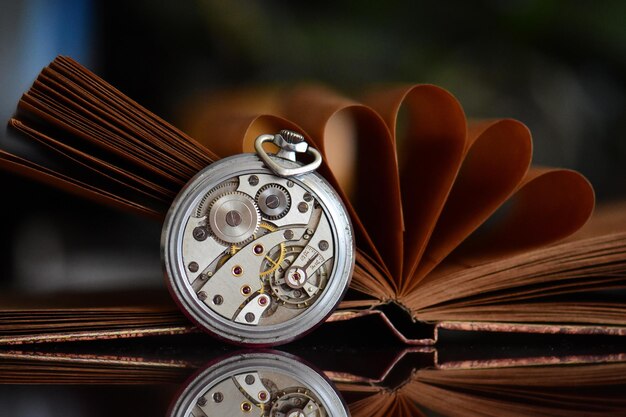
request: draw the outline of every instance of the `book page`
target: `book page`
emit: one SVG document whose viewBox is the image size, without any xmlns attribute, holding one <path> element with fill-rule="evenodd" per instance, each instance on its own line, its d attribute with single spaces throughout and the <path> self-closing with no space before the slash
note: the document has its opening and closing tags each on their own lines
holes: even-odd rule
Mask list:
<svg viewBox="0 0 626 417">
<path fill-rule="evenodd" d="M 426 320 L 500 321 L 538 323 L 583 323 L 625 325 L 626 307 L 619 295 L 626 289 L 626 208 L 624 203 L 617 205 L 611 205 L 605 210 L 601 207 L 592 221 L 576 235 L 560 243 L 544 248 L 520 252 L 513 256 L 506 254 L 484 263 L 484 258 L 459 257 L 456 263 L 451 261 L 442 265 L 422 282 L 422 293 L 416 292 L 405 299 L 406 304 L 420 317 Z M 615 295 L 610 297 L 606 291 L 610 291 Z"/>
</svg>

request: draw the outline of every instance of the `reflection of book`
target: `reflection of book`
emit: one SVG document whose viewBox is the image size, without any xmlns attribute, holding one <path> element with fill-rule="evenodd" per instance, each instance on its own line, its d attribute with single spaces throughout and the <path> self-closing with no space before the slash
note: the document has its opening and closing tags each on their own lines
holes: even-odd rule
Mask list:
<svg viewBox="0 0 626 417">
<path fill-rule="evenodd" d="M 252 150 L 252 140 L 259 134 L 287 128 L 301 132 L 325 155 L 324 175 L 339 190 L 351 213 L 357 235 L 358 255 L 352 287 L 355 291 L 335 319 L 352 317 L 352 311 L 395 302 L 416 320 L 464 330 L 599 332 L 621 334 L 626 323 L 626 305 L 605 293 L 626 288 L 626 210 L 621 206 L 600 210 L 589 224 L 581 230 L 593 210 L 593 192 L 588 182 L 574 171 L 530 167 L 531 139 L 528 130 L 516 120 L 467 122 L 459 103 L 447 92 L 431 85 L 380 90 L 366 98 L 369 108 L 315 86 L 282 91 L 278 94 L 229 93 L 194 108 L 196 115 L 189 124 L 197 142 L 153 115 L 68 58 L 58 58 L 45 70 L 20 102 L 18 115 L 9 123 L 62 161 L 53 168 L 1 151 L 0 166 L 70 191 L 144 215 L 160 218 L 182 185 L 199 170 L 220 156 Z M 432 343 L 434 339 L 428 336 L 419 343 Z"/>
<path fill-rule="evenodd" d="M 324 369 L 324 362 L 337 355 L 334 369 L 323 371 L 339 390 L 347 403 L 353 417 L 395 417 L 428 415 L 455 416 L 614 416 L 626 415 L 626 400 L 623 395 L 626 384 L 626 355 L 619 353 L 588 354 L 584 352 L 560 357 L 551 350 L 545 355 L 509 357 L 490 358 L 487 353 L 478 358 L 449 361 L 437 359 L 437 350 L 421 347 L 399 352 L 366 352 L 356 355 L 352 352 L 317 352 L 317 359 L 314 351 L 302 352 L 303 358 Z M 123 392 L 119 386 L 142 385 L 160 396 L 163 409 L 156 410 L 159 414 L 183 392 L 179 387 L 206 362 L 219 366 L 220 359 L 206 353 L 202 359 L 183 351 L 172 357 L 163 354 L 151 355 L 130 353 L 123 356 L 105 351 L 98 353 L 52 352 L 29 350 L 0 352 L 0 384 L 53 384 L 59 386 L 82 385 L 96 385 L 106 392 Z M 106 410 L 120 408 L 124 397 L 114 395 L 108 400 L 98 406 Z M 66 389 L 69 399 L 77 394 Z M 383 367 L 375 373 L 371 369 L 376 366 Z M 372 356 L 382 363 L 372 363 Z M 271 369 L 272 363 L 267 363 L 264 368 Z"/>
<path fill-rule="evenodd" d="M 421 347 L 402 351 L 388 363 L 386 368 L 374 375 L 363 376 L 358 373 L 348 373 L 335 370 L 326 374 L 334 381 L 348 403 L 352 417 L 415 416 L 600 416 L 626 415 L 626 400 L 623 395 L 626 384 L 626 357 L 623 353 L 593 352 L 582 349 L 578 352 L 558 353 L 551 349 L 541 352 L 503 355 L 503 345 L 490 352 L 483 352 L 477 357 L 458 357 L 452 360 L 445 358 L 445 352 Z"/>
<path fill-rule="evenodd" d="M 80 384 L 109 385 L 148 384 L 156 384 L 181 382 L 189 375 L 196 365 L 183 360 L 169 360 L 161 358 L 150 358 L 143 356 L 120 356 L 116 355 L 67 353 L 23 350 L 25 351 L 0 351 L 0 384 L 65 384 L 69 385 Z"/>
<path fill-rule="evenodd" d="M 548 366 L 537 363 L 533 366 L 474 369 L 417 369 L 408 381 L 396 389 L 388 390 L 369 385 L 340 384 L 340 390 L 346 394 L 352 391 L 361 393 L 362 398 L 349 404 L 352 417 L 392 416 L 396 417 L 433 415 L 427 411 L 434 412 L 441 416 L 607 416 L 626 415 L 626 399 L 622 396 L 626 385 L 626 363 L 583 364 L 556 366 Z"/>
</svg>

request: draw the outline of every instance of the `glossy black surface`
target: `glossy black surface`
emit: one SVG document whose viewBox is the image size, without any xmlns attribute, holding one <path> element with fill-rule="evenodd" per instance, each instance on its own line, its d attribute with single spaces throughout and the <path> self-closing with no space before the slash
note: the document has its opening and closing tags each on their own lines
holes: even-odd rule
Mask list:
<svg viewBox="0 0 626 417">
<path fill-rule="evenodd" d="M 375 387 L 383 393 L 406 390 L 407 384 L 414 384 L 420 370 L 431 371 L 439 367 L 473 367 L 477 380 L 462 389 L 450 388 L 451 392 L 483 397 L 512 404 L 536 404 L 545 395 L 556 392 L 562 397 L 559 403 L 550 402 L 547 407 L 555 412 L 573 407 L 580 398 L 588 398 L 585 410 L 595 410 L 602 413 L 588 415 L 619 415 L 626 388 L 626 374 L 602 381 L 601 377 L 590 386 L 582 380 L 580 386 L 567 382 L 562 386 L 526 387 L 527 397 L 523 401 L 504 390 L 499 395 L 492 392 L 485 394 L 480 375 L 484 367 L 496 369 L 506 363 L 506 369 L 532 364 L 523 368 L 536 371 L 540 367 L 558 375 L 564 369 L 583 374 L 590 367 L 614 367 L 626 360 L 626 348 L 621 338 L 601 337 L 551 337 L 445 333 L 435 349 L 410 349 L 399 345 L 391 338 L 377 337 L 376 342 L 368 346 L 358 345 L 344 327 L 334 329 L 327 325 L 322 331 L 280 350 L 302 359 L 337 383 L 345 401 L 351 406 L 376 395 L 351 388 L 357 385 Z M 165 416 L 169 406 L 189 378 L 200 368 L 237 352 L 233 347 L 225 346 L 202 334 L 177 337 L 152 337 L 143 339 L 6 347 L 1 350 L 0 366 L 15 363 L 13 371 L 0 373 L 0 409 L 3 415 L 19 417 L 34 416 Z M 121 376 L 118 381 L 102 383 L 103 377 L 97 376 L 79 383 L 62 381 L 67 375 L 68 364 L 87 360 L 122 361 L 108 371 Z M 434 407 L 440 414 L 432 414 L 422 398 L 413 403 L 427 415 L 459 415 L 459 410 L 451 405 L 448 414 L 441 414 L 441 405 Z M 162 369 L 158 378 L 144 375 L 135 362 L 153 362 L 155 369 Z M 593 364 L 571 364 L 593 360 Z M 490 366 L 477 361 L 491 360 Z M 75 371 L 69 375 L 79 376 L 81 371 Z M 390 411 L 391 415 L 404 415 Z M 445 368 L 436 372 L 448 372 Z"/>
</svg>

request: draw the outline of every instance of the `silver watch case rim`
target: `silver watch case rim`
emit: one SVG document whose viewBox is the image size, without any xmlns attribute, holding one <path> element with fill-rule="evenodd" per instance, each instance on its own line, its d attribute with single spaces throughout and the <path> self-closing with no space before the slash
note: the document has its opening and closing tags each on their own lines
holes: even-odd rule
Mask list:
<svg viewBox="0 0 626 417">
<path fill-rule="evenodd" d="M 223 158 L 200 171 L 185 185 L 174 200 L 166 216 L 161 235 L 161 257 L 167 286 L 174 299 L 181 307 L 185 315 L 204 330 L 220 338 L 236 344 L 259 347 L 283 344 L 303 336 L 319 325 L 332 313 L 347 291 L 354 268 L 355 251 L 352 224 L 345 206 L 332 187 L 325 179 L 315 172 L 311 172 L 288 178 L 316 195 L 324 194 L 318 201 L 331 221 L 331 227 L 335 243 L 335 266 L 322 295 L 303 313 L 283 323 L 269 326 L 252 326 L 229 321 L 198 300 L 196 294 L 188 283 L 182 256 L 176 256 L 182 251 L 182 240 L 186 222 L 201 198 L 211 188 L 232 177 L 258 173 L 275 175 L 256 154 L 246 153 Z M 271 158 L 286 166 L 297 167 L 301 164 L 270 155 Z M 337 218 L 346 220 L 338 224 L 345 224 L 345 230 L 336 230 Z M 327 205 L 324 197 L 328 198 L 335 204 Z M 337 255 L 342 249 L 346 256 Z M 232 167 L 232 163 L 237 165 L 236 172 Z M 207 314 L 212 320 L 206 319 Z"/>
<path fill-rule="evenodd" d="M 301 382 L 314 391 L 316 395 L 325 406 L 331 409 L 329 415 L 340 417 L 349 417 L 348 407 L 337 389 L 324 373 L 300 358 L 289 353 L 271 350 L 257 350 L 236 352 L 210 362 L 189 378 L 172 404 L 167 415 L 171 417 L 186 416 L 185 412 L 190 410 L 198 401 L 201 396 L 207 391 L 206 386 L 218 379 L 222 380 L 234 375 L 260 369 L 274 372 L 281 371 Z M 303 371 L 298 374 L 295 370 Z"/>
</svg>

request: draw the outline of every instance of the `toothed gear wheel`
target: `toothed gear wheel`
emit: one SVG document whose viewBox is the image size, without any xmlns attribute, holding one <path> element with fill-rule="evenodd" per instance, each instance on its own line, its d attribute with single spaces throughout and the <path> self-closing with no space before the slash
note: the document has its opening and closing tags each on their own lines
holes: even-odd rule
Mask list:
<svg viewBox="0 0 626 417">
<path fill-rule="evenodd" d="M 285 216 L 289 211 L 291 204 L 291 198 L 289 192 L 282 186 L 278 184 L 267 184 L 259 189 L 256 196 L 256 201 L 261 211 L 268 220 L 276 220 Z"/>
<path fill-rule="evenodd" d="M 281 242 L 280 244 L 270 250 L 267 255 L 261 266 L 260 277 L 264 277 L 269 275 L 275 272 L 281 265 L 284 260 L 286 253 L 286 246 L 284 242 Z"/>
<path fill-rule="evenodd" d="M 215 238 L 226 246 L 235 244 L 240 245 L 252 238 L 257 231 L 261 220 L 261 216 L 258 208 L 253 199 L 248 195 L 242 192 L 236 191 L 232 191 L 223 194 L 215 199 L 211 204 L 209 208 L 208 221 L 209 226 Z"/>
<path fill-rule="evenodd" d="M 239 184 L 238 179 L 232 179 L 221 183 L 213 188 L 203 196 L 195 212 L 195 217 L 202 217 L 207 215 L 212 203 L 218 195 L 227 192 L 231 192 L 236 190 Z"/>
<path fill-rule="evenodd" d="M 286 276 L 295 260 L 305 247 L 294 245 L 286 246 L 284 253 L 281 253 L 282 260 L 273 274 L 269 276 L 269 284 L 272 294 L 278 301 L 282 305 L 289 308 L 305 308 L 312 304 L 321 294 L 328 282 L 328 274 L 326 265 L 320 266 L 314 273 L 307 277 L 305 277 L 305 281 L 301 286 L 295 287 L 287 282 Z"/>
<path fill-rule="evenodd" d="M 298 417 L 302 416 L 311 417 L 327 417 L 328 415 L 325 408 L 323 407 L 322 402 L 318 400 L 312 391 L 303 387 L 292 387 L 280 392 L 276 393 L 276 399 L 274 400 L 270 410 L 269 416 L 274 417 L 284 416 L 287 417 Z"/>
</svg>

